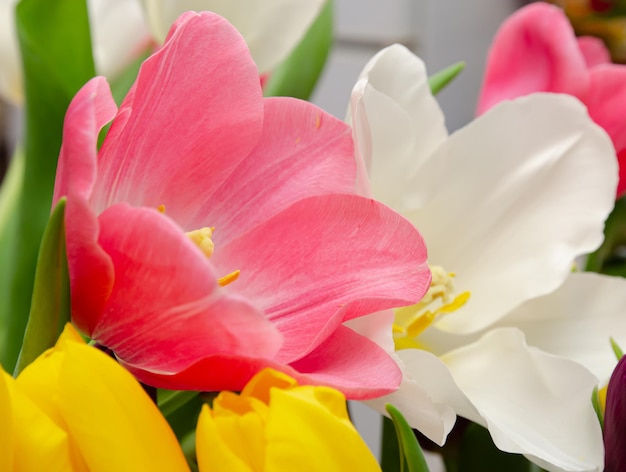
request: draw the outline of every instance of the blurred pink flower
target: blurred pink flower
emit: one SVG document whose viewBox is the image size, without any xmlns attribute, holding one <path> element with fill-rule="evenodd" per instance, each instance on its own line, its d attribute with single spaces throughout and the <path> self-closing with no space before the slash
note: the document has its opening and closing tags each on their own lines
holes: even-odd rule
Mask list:
<svg viewBox="0 0 626 472">
<path fill-rule="evenodd" d="M 610 56 L 600 39 L 589 37 L 577 38 L 567 18 L 561 9 L 538 1 L 520 9 L 502 24 L 494 39 L 488 58 L 484 81 L 478 104 L 478 114 L 482 114 L 499 102 L 536 92 L 553 92 L 573 95 L 587 106 L 590 117 L 610 135 L 617 153 L 620 166 L 620 182 L 617 189 L 617 195 L 622 196 L 626 190 L 626 110 L 626 65 L 610 64 Z"/>
<path fill-rule="evenodd" d="M 186 13 L 175 23 L 163 47 L 143 64 L 135 84 L 117 111 L 104 78 L 92 79 L 77 95 L 68 109 L 53 201 L 67 195 L 66 238 L 71 284 L 73 321 L 83 332 L 113 351 L 119 360 L 143 382 L 163 388 L 208 390 L 239 389 L 258 371 L 269 366 L 287 373 L 303 384 L 325 384 L 338 388 L 352 398 L 370 398 L 396 389 L 402 377 L 395 363 L 377 344 L 342 323 L 380 310 L 416 303 L 431 283 L 423 240 L 410 223 L 380 203 L 355 194 L 356 168 L 350 127 L 308 103 L 288 98 L 263 99 L 257 69 L 241 36 L 223 18 L 211 13 Z M 114 117 L 112 125 L 99 153 L 96 146 L 99 130 Z M 382 316 L 380 320 L 391 330 L 390 317 Z"/>
</svg>

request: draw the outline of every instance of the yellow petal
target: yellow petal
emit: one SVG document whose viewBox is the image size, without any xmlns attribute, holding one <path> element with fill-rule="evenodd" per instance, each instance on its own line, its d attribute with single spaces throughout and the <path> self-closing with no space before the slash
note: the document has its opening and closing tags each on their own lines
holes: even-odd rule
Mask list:
<svg viewBox="0 0 626 472">
<path fill-rule="evenodd" d="M 0 470 L 10 471 L 13 467 L 13 450 L 14 446 L 13 423 L 10 398 L 7 383 L 12 381 L 11 377 L 0 368 Z"/>
<path fill-rule="evenodd" d="M 65 354 L 60 370 L 59 379 L 58 405 L 72 437 L 78 446 L 91 471 L 131 471 L 142 470 L 176 472 L 189 470 L 179 445 L 169 426 L 157 408 L 130 373 L 105 354 L 95 348 L 65 339 L 56 347 Z"/>
<path fill-rule="evenodd" d="M 229 444 L 224 441 L 213 418 L 213 414 L 208 405 L 204 405 L 199 418 L 196 433 L 196 449 L 198 465 L 200 472 L 251 472 L 252 470 L 230 449 Z"/>
<path fill-rule="evenodd" d="M 8 374 L 1 372 L 5 380 L 4 384 L 7 389 L 12 419 L 13 453 L 13 470 L 64 472 L 73 469 L 70 454 L 67 434 L 36 405 L 30 398 L 20 392 L 12 378 Z"/>
<path fill-rule="evenodd" d="M 272 389 L 270 411 L 266 427 L 267 446 L 266 455 L 266 472 L 296 470 L 300 472 L 319 470 L 342 470 L 381 471 L 378 463 L 354 427 L 349 421 L 345 405 L 345 397 L 338 391 L 325 387 L 311 387 L 306 386 L 287 390 Z"/>
</svg>

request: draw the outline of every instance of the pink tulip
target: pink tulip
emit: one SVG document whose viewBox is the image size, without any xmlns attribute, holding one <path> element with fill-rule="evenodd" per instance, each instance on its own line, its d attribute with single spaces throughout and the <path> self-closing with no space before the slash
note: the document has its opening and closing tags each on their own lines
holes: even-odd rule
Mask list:
<svg viewBox="0 0 626 472">
<path fill-rule="evenodd" d="M 577 38 L 567 18 L 561 9 L 538 1 L 520 9 L 503 23 L 495 37 L 488 58 L 484 81 L 478 104 L 478 115 L 483 113 L 501 101 L 514 98 L 535 92 L 549 92 L 570 94 L 578 98 L 587 106 L 590 117 L 610 135 L 617 153 L 620 166 L 620 181 L 617 191 L 618 197 L 626 193 L 626 66 L 611 64 L 608 51 L 599 39 L 588 37 Z"/>
<path fill-rule="evenodd" d="M 105 79 L 95 77 L 78 92 L 67 113 L 53 201 L 67 195 L 65 223 L 74 323 L 95 341 L 111 349 L 122 363 L 143 382 L 162 388 L 207 390 L 240 389 L 257 371 L 269 366 L 287 373 L 302 383 L 331 385 L 353 398 L 371 398 L 396 389 L 401 375 L 394 361 L 375 343 L 342 323 L 381 310 L 417 302 L 431 283 L 423 240 L 411 224 L 382 204 L 355 194 L 356 171 L 350 127 L 309 103 L 288 98 L 263 99 L 257 69 L 242 38 L 222 17 L 209 13 L 186 13 L 174 25 L 163 48 L 144 63 L 135 84 L 117 111 Z M 185 232 L 214 227 L 214 237 L 204 239 L 204 251 Z M 100 151 L 95 150 L 99 130 L 113 118 L 113 123 Z"/>
</svg>

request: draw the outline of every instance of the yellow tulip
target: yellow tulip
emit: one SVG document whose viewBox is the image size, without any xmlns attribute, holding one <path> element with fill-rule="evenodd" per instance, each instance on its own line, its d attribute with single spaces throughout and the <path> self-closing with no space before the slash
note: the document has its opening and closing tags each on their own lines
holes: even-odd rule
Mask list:
<svg viewBox="0 0 626 472">
<path fill-rule="evenodd" d="M 332 470 L 380 471 L 380 467 L 349 419 L 343 394 L 329 387 L 298 386 L 295 380 L 274 370 L 266 369 L 255 376 L 239 395 L 229 392 L 221 392 L 214 401 L 212 408 L 205 404 L 200 415 L 196 432 L 196 450 L 200 472 L 216 471 L 241 472 L 298 470 L 298 472 Z"/>
<path fill-rule="evenodd" d="M 86 345 L 72 327 L 68 325 L 54 348 L 45 352 L 30 365 L 15 380 L 5 373 L 0 371 L 0 470 L 5 471 L 132 471 L 142 470 L 176 472 L 189 470 L 177 440 L 163 416 L 132 375 L 101 351 Z"/>
</svg>

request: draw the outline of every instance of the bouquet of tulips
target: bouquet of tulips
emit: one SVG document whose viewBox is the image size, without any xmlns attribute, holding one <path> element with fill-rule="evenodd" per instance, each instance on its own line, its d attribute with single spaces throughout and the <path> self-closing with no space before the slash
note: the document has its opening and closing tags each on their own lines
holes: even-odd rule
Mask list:
<svg viewBox="0 0 626 472">
<path fill-rule="evenodd" d="M 470 472 L 476 470 L 620 471 L 626 468 L 626 370 L 620 346 L 626 346 L 626 176 L 626 67 L 612 64 L 606 48 L 596 37 L 576 37 L 563 11 L 542 2 L 520 9 L 501 26 L 490 50 L 475 121 L 449 135 L 436 96 L 463 68 L 459 64 L 429 76 L 423 62 L 403 45 L 389 45 L 369 60 L 345 100 L 346 116 L 337 118 L 308 101 L 332 45 L 332 0 L 55 0 L 0 0 L 0 94 L 24 120 L 0 192 L 0 471 L 267 471 L 438 470 Z M 374 456 L 351 421 L 346 400 L 362 401 L 383 415 L 382 457 Z M 425 460 L 423 448 L 438 454 L 441 464 Z"/>
</svg>

